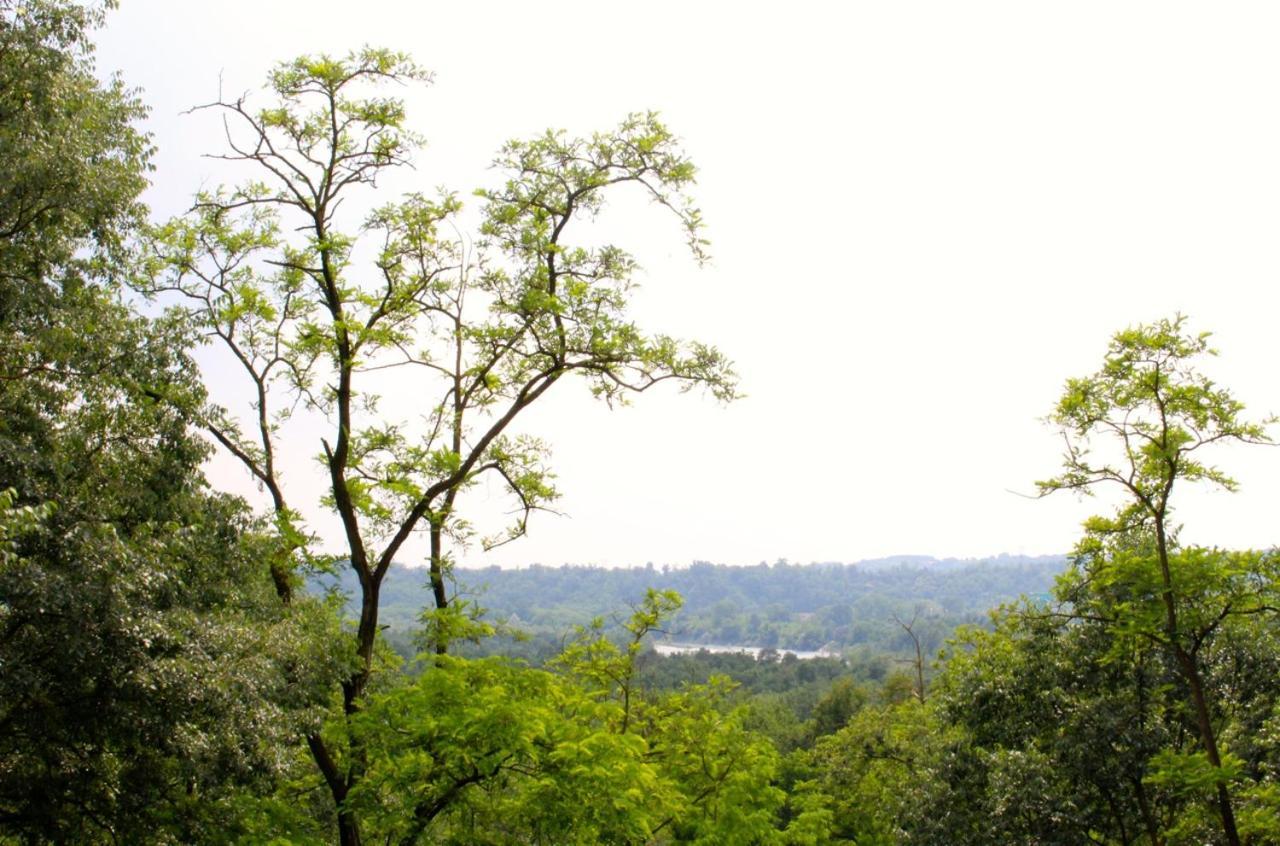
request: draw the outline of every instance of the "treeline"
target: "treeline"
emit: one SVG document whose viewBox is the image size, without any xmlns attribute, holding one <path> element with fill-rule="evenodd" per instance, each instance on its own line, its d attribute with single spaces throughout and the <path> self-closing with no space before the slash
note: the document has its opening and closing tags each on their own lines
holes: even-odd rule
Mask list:
<svg viewBox="0 0 1280 846">
<path fill-rule="evenodd" d="M 993 629 L 966 629 L 950 644 L 921 685 L 910 662 L 886 657 L 862 665 L 824 659 L 757 661 L 748 656 L 703 653 L 651 659 L 640 677 L 657 687 L 694 683 L 722 673 L 744 681 L 732 696 L 746 727 L 767 736 L 781 754 L 777 782 L 788 798 L 779 813 L 800 843 L 1069 844 L 1277 843 L 1280 815 L 1276 792 L 1280 747 L 1275 741 L 1280 715 L 1280 639 L 1273 606 L 1256 591 L 1260 575 L 1274 585 L 1280 567 L 1272 554 L 1220 555 L 1211 563 L 1179 555 L 1178 567 L 1209 576 L 1212 594 L 1202 599 L 1178 593 L 1178 605 L 1190 611 L 1181 634 L 1196 644 L 1195 668 L 1208 698 L 1209 728 L 1222 743 L 1218 766 L 1206 754 L 1186 669 L 1168 654 L 1167 628 L 1140 612 L 1162 615 L 1160 597 L 1120 598 L 1113 583 L 1079 609 L 1085 578 L 1107 579 L 1108 564 L 1078 560 L 1048 604 L 1023 603 L 998 612 Z M 815 833 L 812 841 L 797 838 L 801 828 Z M 1120 605 L 1141 613 L 1125 618 Z"/>
<path fill-rule="evenodd" d="M 531 637 L 544 653 L 576 624 L 601 616 L 608 618 L 640 603 L 648 590 L 674 590 L 684 598 L 684 607 L 664 625 L 663 637 L 680 642 L 804 650 L 857 648 L 869 653 L 898 652 L 911 645 L 901 623 L 913 620 L 929 651 L 936 650 L 959 624 L 985 624 L 989 610 L 1024 596 L 1045 597 L 1067 562 L 1063 556 L 1002 556 L 979 560 L 888 559 L 852 564 L 828 563 L 801 565 L 781 561 L 744 567 L 695 562 L 689 567 L 604 568 L 588 566 L 458 569 L 453 572 L 457 594 L 484 609 L 486 619 Z M 382 585 L 381 600 L 389 638 L 408 654 L 415 648 L 406 634 L 419 628 L 422 609 L 429 604 L 430 588 L 426 569 L 393 566 Z M 345 570 L 340 577 L 316 579 L 317 588 L 334 587 L 351 603 L 358 594 L 354 576 Z M 532 656 L 540 650 L 507 641 L 502 650 Z"/>
</svg>

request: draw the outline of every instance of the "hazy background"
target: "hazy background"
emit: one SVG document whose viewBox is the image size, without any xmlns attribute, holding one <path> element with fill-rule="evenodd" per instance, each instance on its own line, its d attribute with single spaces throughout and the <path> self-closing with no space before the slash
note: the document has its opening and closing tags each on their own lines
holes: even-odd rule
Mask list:
<svg viewBox="0 0 1280 846">
<path fill-rule="evenodd" d="M 1278 109 L 1280 7 L 1270 3 L 643 3 L 498 3 L 125 0 L 100 37 L 99 66 L 144 89 L 159 154 L 150 203 L 160 218 L 185 210 L 194 191 L 227 176 L 198 154 L 221 150 L 220 128 L 209 116 L 178 114 L 199 102 L 255 89 L 273 63 L 306 52 L 343 52 L 367 43 L 407 50 L 437 74 L 434 87 L 404 92 L 429 146 L 401 187 L 469 191 L 496 178 L 486 167 L 501 141 L 555 126 L 578 132 L 607 129 L 632 110 L 657 109 L 683 140 L 700 169 L 698 190 L 716 260 L 701 271 L 686 257 L 676 227 L 653 209 L 625 207 L 606 224 L 646 267 L 636 313 L 642 325 L 715 343 L 736 361 L 747 398 L 724 408 L 695 395 L 655 394 L 614 413 L 570 389 L 534 411 L 524 427 L 552 441 L 566 518 L 538 517 L 527 539 L 485 557 L 477 548 L 459 556 L 466 563 L 753 563 L 761 559 L 846 560 L 903 553 L 961 556 L 1066 551 L 1096 503 L 1020 498 L 1057 467 L 1059 441 L 1042 422 L 1067 377 L 1095 370 L 1113 330 L 1183 311 L 1224 353 L 1212 371 L 1259 415 L 1280 409 L 1275 339 L 1280 271 L 1280 116 Z M 1279 537 L 1280 451 L 1254 448 L 1219 453 L 1219 462 L 1244 483 L 1241 494 L 1206 493 L 1182 499 L 1185 539 L 1229 546 L 1271 546 Z M 240 470 L 219 462 L 215 478 L 252 493 Z M 314 444 L 299 442 L 294 475 L 304 475 Z"/>
</svg>

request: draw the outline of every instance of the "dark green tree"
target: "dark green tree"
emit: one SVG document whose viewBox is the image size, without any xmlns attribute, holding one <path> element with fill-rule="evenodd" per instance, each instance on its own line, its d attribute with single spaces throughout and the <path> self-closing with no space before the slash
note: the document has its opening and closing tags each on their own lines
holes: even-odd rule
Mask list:
<svg viewBox="0 0 1280 846">
<path fill-rule="evenodd" d="M 144 186 L 150 144 L 133 126 L 144 110 L 119 81 L 102 85 L 93 74 L 89 33 L 104 11 L 57 0 L 0 1 L 0 536 L 0 838 L 37 842 L 196 842 L 252 813 L 244 790 L 265 789 L 286 774 L 291 723 L 318 722 L 316 677 L 333 674 L 332 658 L 306 651 L 307 633 L 327 619 L 314 604 L 286 612 L 273 597 L 259 560 L 275 543 L 258 531 L 241 503 L 208 492 L 199 470 L 207 448 L 188 426 L 204 400 L 187 355 L 191 334 L 174 322 L 145 320 L 129 312 L 117 292 L 133 266 L 129 243 L 143 217 L 137 196 Z"/>
<path fill-rule="evenodd" d="M 1072 843 L 1162 843 L 1165 828 L 1179 804 L 1147 783 L 1150 759 L 1184 732 L 1170 712 L 1177 704 L 1167 684 L 1170 667 L 1160 650 L 1138 642 L 1126 653 L 1103 658 L 1114 646 L 1108 627 L 1089 621 L 1072 622 L 1047 614 L 1042 606 L 1019 606 L 999 612 L 994 631 L 970 630 L 957 641 L 935 691 L 934 706 L 947 723 L 961 729 L 965 745 L 975 751 L 961 779 L 951 778 L 943 802 L 959 797 L 979 808 L 977 843 L 1004 839 Z"/>
</svg>

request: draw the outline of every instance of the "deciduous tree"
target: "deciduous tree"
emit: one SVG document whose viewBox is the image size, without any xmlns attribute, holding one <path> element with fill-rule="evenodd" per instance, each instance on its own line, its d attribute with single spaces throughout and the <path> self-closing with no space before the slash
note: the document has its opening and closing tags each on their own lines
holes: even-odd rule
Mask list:
<svg viewBox="0 0 1280 846">
<path fill-rule="evenodd" d="M 1215 787 L 1217 809 L 1225 841 L 1235 846 L 1241 842 L 1234 812 L 1227 761 L 1219 740 L 1217 704 L 1206 680 L 1203 650 L 1228 617 L 1269 612 L 1275 576 L 1270 556 L 1180 547 L 1173 518 L 1173 493 L 1186 483 L 1205 482 L 1233 491 L 1236 482 L 1202 458 L 1204 448 L 1223 443 L 1270 443 L 1265 424 L 1247 421 L 1242 404 L 1197 369 L 1198 360 L 1213 353 L 1206 334 L 1187 334 L 1183 317 L 1117 332 L 1110 345 L 1102 369 L 1092 376 L 1070 380 L 1051 420 L 1062 427 L 1065 445 L 1063 474 L 1038 484 L 1043 493 L 1066 490 L 1089 493 L 1104 485 L 1117 487 L 1126 497 L 1114 516 L 1091 518 L 1075 555 L 1072 613 L 1103 621 L 1122 635 L 1144 639 L 1166 651 L 1185 683 L 1190 713 Z"/>
<path fill-rule="evenodd" d="M 141 219 L 149 143 L 133 124 L 144 110 L 119 82 L 100 84 L 92 71 L 89 31 L 101 12 L 58 0 L 0 1 L 0 536 L 0 839 L 27 842 L 193 842 L 237 825 L 246 788 L 269 792 L 288 768 L 288 736 L 319 720 L 318 700 L 336 671 L 334 657 L 307 651 L 308 631 L 331 619 L 312 604 L 286 611 L 274 599 L 257 560 L 274 546 L 238 501 L 209 492 L 199 469 L 208 447 L 189 427 L 204 399 L 188 356 L 191 334 L 173 321 L 145 319 L 129 311 L 120 298 L 120 279 L 134 269 L 129 243 Z"/>
<path fill-rule="evenodd" d="M 243 463 L 271 497 L 277 525 L 295 551 L 273 563 L 279 595 L 289 601 L 297 561 L 337 560 L 356 571 L 361 605 L 353 640 L 360 663 L 342 685 L 345 713 L 358 712 L 375 669 L 380 587 L 388 569 L 415 533 L 426 533 L 435 609 L 427 620 L 440 654 L 465 626 L 463 607 L 449 595 L 450 545 L 473 537 L 459 499 L 484 478 L 491 479 L 512 496 L 517 516 L 509 527 L 484 542 L 491 545 L 520 537 L 530 515 L 555 499 L 544 441 L 516 431 L 515 420 L 566 377 L 581 377 L 595 394 L 612 404 L 664 382 L 703 387 L 724 400 L 734 395 L 734 377 L 725 359 L 714 348 L 643 332 L 626 314 L 637 262 L 620 247 L 575 243 L 574 234 L 618 189 L 637 189 L 675 218 L 696 257 L 702 258 L 701 218 L 686 193 L 695 171 L 666 127 L 652 114 L 631 115 L 615 130 L 580 139 L 556 132 L 505 145 L 494 162 L 505 181 L 480 193 L 480 230 L 466 238 L 462 204 L 456 194 L 411 194 L 377 207 L 357 226 L 342 217 L 339 207 L 375 199 L 369 190 L 390 171 L 409 165 L 419 139 L 407 126 L 403 103 L 379 92 L 389 85 L 426 81 L 430 77 L 404 55 L 369 48 L 344 57 L 310 56 L 281 65 L 270 76 L 271 102 L 257 108 L 245 97 L 211 104 L 226 120 L 228 150 L 220 157 L 245 166 L 250 182 L 200 196 L 192 214 L 167 226 L 158 243 L 159 273 L 152 291 L 176 293 L 196 327 L 228 350 L 244 378 L 251 412 L 243 423 L 228 410 L 212 409 L 206 423 L 211 436 Z M 311 494 L 282 472 L 283 428 L 297 409 L 321 416 L 330 430 L 315 445 L 328 480 L 324 498 L 341 526 L 342 548 L 321 550 L 301 523 L 296 505 Z M 345 800 L 367 767 L 358 748 L 335 749 L 318 734 L 308 739 L 339 813 L 342 843 L 358 843 L 360 829 Z M 385 419 L 378 406 L 388 392 L 414 399 L 410 419 Z"/>
</svg>

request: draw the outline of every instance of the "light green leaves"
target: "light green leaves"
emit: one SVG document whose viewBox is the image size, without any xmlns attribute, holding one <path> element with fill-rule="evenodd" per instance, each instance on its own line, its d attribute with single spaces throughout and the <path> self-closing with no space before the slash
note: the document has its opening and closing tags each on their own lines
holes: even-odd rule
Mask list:
<svg viewBox="0 0 1280 846">
<path fill-rule="evenodd" d="M 1152 784 L 1171 790 L 1204 794 L 1172 829 L 1170 837 L 1201 840 L 1217 829 L 1228 844 L 1242 843 L 1233 811 L 1234 766 L 1216 725 L 1220 694 L 1208 683 L 1215 640 L 1232 617 L 1273 612 L 1277 580 L 1272 556 L 1178 546 L 1178 529 L 1171 521 L 1172 495 L 1182 482 L 1207 482 L 1234 491 L 1235 481 L 1202 459 L 1200 449 L 1219 443 L 1271 444 L 1270 419 L 1255 423 L 1243 418 L 1244 406 L 1196 369 L 1202 357 L 1212 355 L 1207 334 L 1187 335 L 1182 316 L 1116 333 L 1101 369 L 1091 377 L 1070 380 L 1051 420 L 1061 427 L 1066 445 L 1062 475 L 1038 483 L 1042 494 L 1064 489 L 1087 491 L 1104 484 L 1120 487 L 1126 497 L 1113 516 L 1091 518 L 1076 552 L 1072 571 L 1058 585 L 1065 614 L 1106 631 L 1113 641 L 1098 657 L 1105 663 L 1124 663 L 1136 651 L 1154 646 L 1174 668 L 1183 690 L 1189 733 L 1199 739 L 1200 750 L 1164 749 L 1153 760 Z M 1208 825 L 1210 806 L 1218 824 Z"/>
<path fill-rule="evenodd" d="M 670 379 L 686 387 L 701 385 L 722 400 L 734 397 L 736 379 L 727 361 L 711 348 L 645 335 L 625 317 L 636 261 L 618 246 L 576 247 L 568 240 L 578 221 L 597 215 L 611 190 L 628 184 L 642 187 L 656 203 L 672 211 L 685 229 L 691 250 L 700 261 L 704 259 L 700 216 L 686 192 L 695 172 L 670 132 L 653 114 L 631 115 L 612 133 L 579 140 L 554 131 L 532 140 L 510 142 L 494 164 L 508 173 L 504 188 L 479 192 L 485 201 L 483 232 L 488 244 L 505 256 L 509 269 L 483 277 L 483 287 L 493 299 L 494 317 L 518 323 L 522 332 L 538 339 L 539 351 L 552 365 L 585 373 L 595 394 L 611 402 L 624 402 L 627 395 Z"/>
<path fill-rule="evenodd" d="M 629 116 L 616 130 L 581 139 L 554 132 L 506 146 L 498 157 L 505 184 L 482 194 L 480 232 L 469 237 L 457 195 L 412 193 L 379 205 L 358 226 L 338 213 L 389 169 L 408 164 L 421 139 L 408 128 L 403 101 L 387 94 L 387 85 L 430 79 L 402 53 L 367 48 L 344 56 L 308 55 L 278 66 L 268 79 L 272 102 L 252 107 L 246 98 L 209 104 L 228 120 L 228 150 L 221 157 L 253 171 L 244 187 L 202 195 L 191 213 L 157 231 L 148 292 L 168 296 L 194 327 L 227 351 L 245 378 L 245 405 L 207 408 L 203 425 L 267 489 L 287 540 L 270 558 L 279 585 L 289 584 L 285 564 L 343 560 L 356 571 L 362 594 L 354 638 L 360 663 L 342 683 L 343 721 L 308 742 L 333 799 L 383 822 L 395 838 L 411 840 L 479 781 L 501 786 L 514 777 L 512 761 L 557 772 L 547 791 L 575 802 L 619 778 L 634 778 L 615 794 L 617 816 L 588 823 L 579 811 L 538 835 L 555 842 L 618 829 L 631 807 L 647 806 L 652 772 L 640 759 L 644 745 L 626 726 L 630 708 L 620 708 L 622 731 L 601 734 L 575 727 L 557 753 L 548 755 L 550 715 L 525 725 L 495 697 L 538 694 L 590 702 L 592 731 L 619 712 L 602 698 L 494 666 L 437 665 L 400 703 L 426 715 L 451 708 L 459 723 L 424 732 L 415 748 L 368 720 L 394 717 L 364 696 L 378 685 L 379 582 L 415 533 L 426 533 L 435 611 L 425 619 L 433 648 L 488 633 L 473 607 L 447 594 L 452 550 L 479 535 L 466 516 L 465 495 L 485 480 L 515 504 L 512 521 L 483 539 L 487 548 L 521 537 L 533 512 L 548 509 L 557 496 L 546 443 L 516 427 L 525 410 L 565 377 L 582 376 L 596 394 L 613 403 L 665 381 L 732 399 L 737 380 L 727 360 L 712 347 L 644 333 L 627 315 L 636 261 L 618 246 L 582 246 L 576 232 L 602 209 L 611 190 L 636 185 L 677 219 L 696 258 L 705 259 L 700 216 L 687 193 L 695 171 L 670 132 L 653 114 Z M 294 486 L 284 473 L 294 410 L 301 407 L 329 430 L 303 452 L 319 456 L 328 483 L 322 491 Z M 322 552 L 297 518 L 292 496 L 317 497 L 336 513 L 343 548 Z M 644 629 L 672 607 L 660 597 L 641 620 L 626 654 L 609 656 L 602 642 L 591 646 L 603 667 L 630 665 Z M 644 839 L 664 824 L 644 816 L 622 839 Z M 492 720 L 493 751 L 467 726 Z M 380 742 L 395 761 L 389 770 L 371 755 Z M 516 808 L 502 791 L 485 795 L 495 808 Z M 402 801 L 381 794 L 417 778 Z M 356 824 L 348 815 L 338 821 L 349 840 Z M 756 756 L 746 740 L 736 750 Z M 448 837 L 475 842 L 450 828 Z"/>
<path fill-rule="evenodd" d="M 775 818 L 783 797 L 773 784 L 778 756 L 766 739 L 743 730 L 739 715 L 722 707 L 729 685 L 723 680 L 673 693 L 649 695 L 634 684 L 635 646 L 680 604 L 675 594 L 651 592 L 624 625 L 626 644 L 614 644 L 597 628 L 583 629 L 549 672 L 498 659 L 471 660 L 431 655 L 421 676 L 408 687 L 375 697 L 348 725 L 370 760 L 369 773 L 349 799 L 382 836 L 403 842 L 701 843 L 780 843 Z"/>
<path fill-rule="evenodd" d="M 1141 523 L 1165 517 L 1175 480 L 1206 481 L 1233 490 L 1235 482 L 1223 472 L 1201 461 L 1196 453 L 1204 447 L 1219 442 L 1271 443 L 1267 428 L 1272 421 L 1252 422 L 1243 417 L 1244 406 L 1195 369 L 1199 359 L 1216 353 L 1208 346 L 1208 334 L 1192 335 L 1184 333 L 1184 317 L 1127 329 L 1114 335 L 1101 370 L 1089 377 L 1069 380 L 1050 421 L 1061 427 L 1066 444 L 1063 474 L 1037 483 L 1042 495 L 1064 489 L 1087 491 L 1101 483 L 1120 485 L 1139 510 L 1125 513 Z"/>
</svg>

